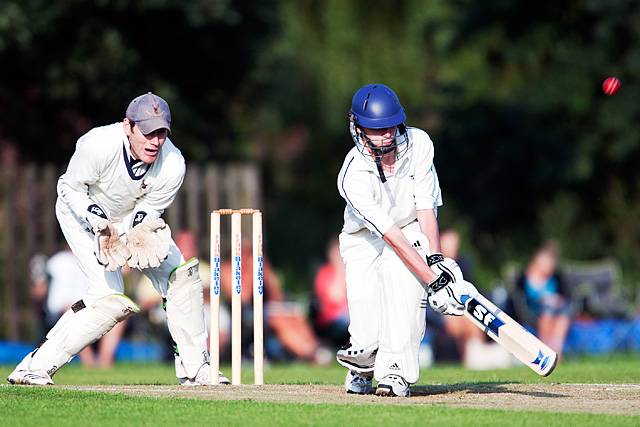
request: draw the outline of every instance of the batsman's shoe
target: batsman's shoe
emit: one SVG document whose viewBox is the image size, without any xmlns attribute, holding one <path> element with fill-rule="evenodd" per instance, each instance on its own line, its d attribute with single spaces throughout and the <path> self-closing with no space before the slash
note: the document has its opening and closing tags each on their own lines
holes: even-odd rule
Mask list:
<svg viewBox="0 0 640 427">
<path fill-rule="evenodd" d="M 391 396 L 408 397 L 410 394 L 410 387 L 403 377 L 396 375 L 391 374 L 384 377 L 378 384 L 375 394 L 379 396 Z"/>
<path fill-rule="evenodd" d="M 371 372 L 373 369 L 378 348 L 358 348 L 349 343 L 337 350 L 336 359 L 341 365 L 352 371 L 359 372 Z"/>
<path fill-rule="evenodd" d="M 195 378 L 179 378 L 179 384 L 183 386 L 203 386 L 210 385 L 210 369 L 209 364 L 204 364 L 199 370 Z M 231 384 L 230 380 L 221 372 L 219 370 L 218 375 L 218 380 L 219 384 L 223 384 L 227 385 Z"/>
<path fill-rule="evenodd" d="M 364 373 L 360 373 L 349 370 L 345 379 L 345 389 L 347 393 L 358 394 L 371 394 L 373 391 L 372 382 L 373 372 Z"/>
<path fill-rule="evenodd" d="M 50 375 L 43 371 L 14 370 L 8 377 L 7 380 L 10 384 L 23 385 L 53 385 L 54 383 Z"/>
</svg>

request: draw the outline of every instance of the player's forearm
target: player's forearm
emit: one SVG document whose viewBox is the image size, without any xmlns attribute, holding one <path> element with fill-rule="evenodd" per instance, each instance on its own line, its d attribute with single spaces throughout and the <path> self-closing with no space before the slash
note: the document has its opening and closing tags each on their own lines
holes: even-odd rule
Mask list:
<svg viewBox="0 0 640 427">
<path fill-rule="evenodd" d="M 91 206 L 96 205 L 96 202 L 89 197 L 86 191 L 80 191 L 73 185 L 66 180 L 64 175 L 58 180 L 57 191 L 60 198 L 71 210 L 77 217 L 86 219 L 89 215 Z"/>
<path fill-rule="evenodd" d="M 410 244 L 398 226 L 394 225 L 384 234 L 383 239 L 394 251 L 411 272 L 420 280 L 425 283 L 431 283 L 438 277 L 431 269 L 420 255 Z"/>
<path fill-rule="evenodd" d="M 422 233 L 426 235 L 429 241 L 429 245 L 430 253 L 441 252 L 439 230 L 437 219 L 433 209 L 417 210 L 417 217 Z"/>
</svg>

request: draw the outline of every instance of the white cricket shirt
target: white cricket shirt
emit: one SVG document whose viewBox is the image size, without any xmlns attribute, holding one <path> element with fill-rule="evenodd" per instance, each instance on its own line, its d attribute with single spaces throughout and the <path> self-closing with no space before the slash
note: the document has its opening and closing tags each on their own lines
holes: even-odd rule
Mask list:
<svg viewBox="0 0 640 427">
<path fill-rule="evenodd" d="M 344 213 L 344 224 L 342 232 L 348 234 L 354 234 L 366 228 L 380 238 L 395 224 L 402 228 L 417 219 L 417 210 L 434 209 L 442 205 L 441 191 L 434 163 L 434 146 L 427 133 L 419 128 L 407 128 L 410 145 L 407 152 L 396 163 L 393 175 L 385 171 L 387 181 L 383 183 L 373 160 L 366 158 L 359 152 L 357 147 L 353 147 L 347 155 L 339 174 L 337 183 L 340 194 L 346 201 L 346 207 Z"/>
<path fill-rule="evenodd" d="M 58 196 L 81 221 L 88 217 L 88 207 L 95 204 L 104 210 L 108 218 L 119 225 L 120 231 L 124 232 L 130 228 L 133 214 L 141 211 L 147 214 L 147 219 L 158 218 L 172 202 L 183 181 L 185 173 L 185 162 L 181 153 L 167 137 L 154 163 L 147 165 L 132 158 L 128 139 L 124 132 L 122 121 L 110 125 L 94 128 L 79 139 L 66 171 L 59 179 L 57 187 Z"/>
</svg>

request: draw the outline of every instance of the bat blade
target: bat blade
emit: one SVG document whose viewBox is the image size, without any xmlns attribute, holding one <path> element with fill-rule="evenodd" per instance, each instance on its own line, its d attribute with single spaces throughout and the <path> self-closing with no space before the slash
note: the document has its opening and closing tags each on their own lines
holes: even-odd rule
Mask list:
<svg viewBox="0 0 640 427">
<path fill-rule="evenodd" d="M 541 376 L 548 376 L 554 369 L 557 363 L 557 353 L 541 341 L 482 295 L 478 294 L 475 298 L 471 298 L 465 302 L 466 309 L 464 316 L 468 318 L 487 335 L 512 354 L 519 360 Z"/>
</svg>

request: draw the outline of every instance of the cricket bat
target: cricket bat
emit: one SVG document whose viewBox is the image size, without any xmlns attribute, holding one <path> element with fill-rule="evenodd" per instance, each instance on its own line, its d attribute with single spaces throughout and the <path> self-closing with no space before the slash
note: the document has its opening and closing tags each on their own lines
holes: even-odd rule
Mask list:
<svg viewBox="0 0 640 427">
<path fill-rule="evenodd" d="M 464 301 L 466 309 L 464 316 L 469 319 L 486 334 L 530 368 L 541 376 L 548 376 L 555 368 L 557 361 L 557 353 L 550 348 L 482 295 L 478 294 L 477 296 Z"/>
</svg>

